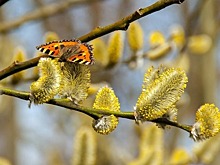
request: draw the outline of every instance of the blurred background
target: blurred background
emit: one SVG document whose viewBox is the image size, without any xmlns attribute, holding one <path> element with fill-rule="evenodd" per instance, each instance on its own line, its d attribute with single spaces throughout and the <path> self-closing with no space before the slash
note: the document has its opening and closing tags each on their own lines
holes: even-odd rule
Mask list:
<svg viewBox="0 0 220 165">
<path fill-rule="evenodd" d="M 33 105 L 28 109 L 28 102 L 7 96 L 0 96 L 0 162 L 19 165 L 58 165 L 81 164 L 75 160 L 82 152 L 89 163 L 84 164 L 110 165 L 131 164 L 210 164 L 217 165 L 220 161 L 218 155 L 220 151 L 220 136 L 205 143 L 196 143 L 189 138 L 189 134 L 176 128 L 167 129 L 163 131 L 146 122 L 138 127 L 133 120 L 121 119 L 116 130 L 107 136 L 100 135 L 93 130 L 91 124 L 93 119 L 83 114 L 50 105 Z M 149 67 L 162 65 L 180 67 L 184 69 L 189 79 L 186 90 L 178 105 L 178 123 L 193 124 L 196 110 L 205 103 L 213 103 L 220 108 L 220 79 L 220 58 L 219 54 L 220 48 L 220 0 L 193 1 L 185 0 L 184 4 L 171 6 L 147 16 L 137 21 L 143 42 L 142 46 L 136 50 L 132 49 L 128 39 L 128 32 L 121 32 L 122 40 L 120 44 L 123 48 L 120 59 L 113 65 L 108 66 L 108 60 L 100 56 L 106 53 L 111 34 L 101 37 L 98 42 L 92 41 L 95 49 L 100 50 L 101 55 L 94 55 L 97 61 L 95 65 L 91 67 L 91 76 L 94 89 L 107 85 L 113 88 L 120 102 L 122 111 L 132 111 L 140 94 L 144 74 Z M 26 55 L 26 60 L 37 56 L 37 51 L 35 47 L 44 43 L 50 38 L 68 39 L 77 38 L 88 33 L 97 26 L 105 26 L 115 22 L 132 13 L 136 10 L 151 5 L 156 0 L 65 0 L 61 1 L 53 0 L 11 0 L 0 7 L 0 69 L 5 68 L 13 62 L 15 54 L 19 50 Z M 13 81 L 11 76 L 2 81 L 0 85 L 23 91 L 29 91 L 30 83 L 34 81 L 35 69 L 30 69 L 25 72 L 23 80 Z M 96 90 L 94 90 L 82 105 L 91 107 L 94 101 Z M 163 49 L 159 45 L 165 43 L 169 46 Z M 89 142 L 81 145 L 85 141 Z"/>
</svg>

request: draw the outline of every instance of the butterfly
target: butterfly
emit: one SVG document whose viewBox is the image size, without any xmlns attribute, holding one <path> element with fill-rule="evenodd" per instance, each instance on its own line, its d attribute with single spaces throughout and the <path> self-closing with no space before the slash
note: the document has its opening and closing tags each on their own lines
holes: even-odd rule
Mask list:
<svg viewBox="0 0 220 165">
<path fill-rule="evenodd" d="M 60 58 L 59 61 L 77 62 L 77 63 L 81 64 L 90 65 L 94 64 L 94 60 L 92 50 L 93 50 L 92 46 L 86 43 L 81 43 L 81 41 L 79 40 L 74 39 L 72 40 L 66 40 L 52 41 L 36 47 L 37 49 L 38 50 L 48 55 L 55 57 Z"/>
</svg>

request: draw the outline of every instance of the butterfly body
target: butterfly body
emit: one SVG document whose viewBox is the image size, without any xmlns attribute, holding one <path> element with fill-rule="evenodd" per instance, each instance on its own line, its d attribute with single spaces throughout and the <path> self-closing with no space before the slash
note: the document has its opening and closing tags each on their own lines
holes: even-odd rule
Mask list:
<svg viewBox="0 0 220 165">
<path fill-rule="evenodd" d="M 36 47 L 38 50 L 44 53 L 54 57 L 60 58 L 60 61 L 76 62 L 80 64 L 86 64 L 84 65 L 94 64 L 92 49 L 91 45 L 90 45 L 86 43 L 81 43 L 81 41 L 79 40 L 75 40 L 75 39 L 73 40 L 68 40 L 52 41 L 42 45 Z"/>
</svg>

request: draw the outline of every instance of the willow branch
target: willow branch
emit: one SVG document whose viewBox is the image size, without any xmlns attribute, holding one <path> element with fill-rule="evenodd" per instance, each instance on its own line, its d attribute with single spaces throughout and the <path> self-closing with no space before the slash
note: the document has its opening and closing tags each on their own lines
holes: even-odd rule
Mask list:
<svg viewBox="0 0 220 165">
<path fill-rule="evenodd" d="M 49 104 L 59 106 L 65 108 L 83 113 L 92 117 L 96 119 L 101 116 L 104 115 L 112 115 L 112 114 L 118 117 L 124 118 L 126 119 L 135 120 L 134 113 L 132 112 L 117 112 L 113 111 L 101 110 L 90 108 L 79 106 L 77 106 L 67 99 L 52 99 L 46 103 Z M 30 93 L 28 92 L 17 91 L 15 90 L 3 88 L 1 89 L 0 90 L 0 95 L 6 95 L 15 97 L 19 98 L 23 100 L 29 100 Z M 170 121 L 164 118 L 160 118 L 155 120 L 149 121 L 151 122 L 164 124 L 176 127 L 186 131 L 190 133 L 191 129 L 191 126 L 187 125 L 185 125 Z"/>
<path fill-rule="evenodd" d="M 64 12 L 71 7 L 79 5 L 85 3 L 89 3 L 99 1 L 101 0 L 67 0 L 65 1 L 58 2 L 51 4 L 47 5 L 49 6 L 44 6 L 31 12 L 26 14 L 20 18 L 10 21 L 6 22 L 2 22 L 0 28 L 0 33 L 6 32 L 16 28 L 29 21 L 40 20 L 40 19 L 49 17 L 59 13 Z"/>
<path fill-rule="evenodd" d="M 0 6 L 4 5 L 5 3 L 9 1 L 10 0 L 0 0 Z"/>
<path fill-rule="evenodd" d="M 24 62 L 18 62 L 16 61 L 11 64 L 11 65 L 4 69 L 0 71 L 0 80 L 1 80 L 13 74 L 26 69 L 33 67 L 37 65 L 40 58 L 43 57 L 50 57 L 47 55 L 43 55 L 26 61 Z"/>
<path fill-rule="evenodd" d="M 94 39 L 99 37 L 117 30 L 127 30 L 129 26 L 129 24 L 143 17 L 148 15 L 165 8 L 171 5 L 176 4 L 180 4 L 184 2 L 186 0 L 160 0 L 155 3 L 147 7 L 138 9 L 133 13 L 123 18 L 117 22 L 114 23 L 104 27 L 98 27 L 93 30 L 89 33 L 79 38 L 81 41 L 86 42 L 87 42 Z"/>
</svg>

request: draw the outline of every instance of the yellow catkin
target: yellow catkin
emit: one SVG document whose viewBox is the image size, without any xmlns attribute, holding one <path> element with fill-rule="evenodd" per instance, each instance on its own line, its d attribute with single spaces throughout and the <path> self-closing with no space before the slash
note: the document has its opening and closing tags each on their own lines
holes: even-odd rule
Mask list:
<svg viewBox="0 0 220 165">
<path fill-rule="evenodd" d="M 212 41 L 211 37 L 205 34 L 200 34 L 202 35 L 197 35 L 189 37 L 188 44 L 188 48 L 191 53 L 198 55 L 207 53 L 210 49 L 212 45 Z"/>
<path fill-rule="evenodd" d="M 140 95 L 136 104 L 135 111 L 136 118 L 138 121 L 153 120 L 161 117 L 167 112 L 168 108 L 169 108 L 177 102 L 184 91 L 188 79 L 187 78 L 184 71 L 180 69 L 174 68 L 170 68 L 168 69 L 160 69 L 159 76 L 147 86 L 142 88 L 142 92 Z M 149 74 L 148 71 L 145 75 L 145 80 L 147 79 L 146 77 L 150 75 Z"/>
<path fill-rule="evenodd" d="M 114 92 L 111 88 L 107 87 L 104 87 L 100 89 L 96 96 L 95 103 L 94 101 L 93 108 L 96 109 L 111 111 L 120 111 L 120 105 L 119 101 Z M 93 125 L 92 125 L 95 131 L 101 134 L 106 135 L 112 132 L 117 126 L 119 121 L 118 122 L 118 118 L 113 115 L 109 115 L 111 116 L 102 116 L 102 117 L 98 119 L 93 121 Z"/>
<path fill-rule="evenodd" d="M 60 90 L 59 95 L 61 95 L 63 97 L 68 98 L 73 101 L 74 101 L 75 104 L 81 103 L 80 102 L 87 98 L 88 94 L 88 89 L 90 85 L 91 77 L 90 70 L 88 66 L 87 65 L 83 65 L 76 63 L 65 62 L 61 68 L 62 68 L 62 87 Z"/>
<path fill-rule="evenodd" d="M 47 160 L 47 164 L 54 165 L 63 165 L 64 163 L 62 159 L 62 151 L 61 151 L 57 149 L 53 149 L 49 151 L 49 153 L 48 151 L 46 156 Z"/>
<path fill-rule="evenodd" d="M 49 41 L 59 40 L 59 37 L 57 33 L 53 32 L 50 32 L 50 31 L 46 33 L 44 37 L 45 38 L 45 42 L 51 42 Z"/>
<path fill-rule="evenodd" d="M 35 79 L 35 77 L 39 77 L 39 71 L 38 67 L 34 67 L 32 73 L 32 75 Z M 42 52 L 36 51 L 34 56 L 37 57 L 41 56 L 44 54 Z"/>
<path fill-rule="evenodd" d="M 195 156 L 195 157 L 198 161 L 199 162 L 203 164 L 213 164 L 213 163 L 218 157 L 220 149 L 220 134 L 216 135 L 216 136 L 204 141 L 196 143 L 194 147 L 193 148 L 193 152 Z"/>
<path fill-rule="evenodd" d="M 93 45 L 93 52 L 96 63 L 99 64 L 104 67 L 105 66 L 108 64 L 109 60 L 109 58 L 107 54 L 107 46 L 104 41 L 100 38 L 98 38 L 96 39 L 92 41 L 91 40 L 91 45 Z"/>
<path fill-rule="evenodd" d="M 184 53 L 179 54 L 179 57 L 174 61 L 172 61 L 171 65 L 182 69 L 187 73 L 189 72 L 190 66 L 190 62 L 189 55 L 184 52 Z"/>
<path fill-rule="evenodd" d="M 134 160 L 128 163 L 128 165 L 162 165 L 163 163 L 163 154 L 164 150 L 163 145 L 163 132 L 162 130 L 157 128 L 155 125 L 151 124 L 150 124 L 142 130 L 139 145 L 139 153 L 138 157 Z"/>
<path fill-rule="evenodd" d="M 122 33 L 121 31 L 117 31 L 112 33 L 109 39 L 108 45 L 107 52 L 109 59 L 108 67 L 113 66 L 118 63 L 123 54 L 123 46 L 124 44 Z"/>
<path fill-rule="evenodd" d="M 30 89 L 30 100 L 34 102 L 36 104 L 41 104 L 46 102 L 53 98 L 54 98 L 54 96 L 58 94 L 59 91 L 61 86 L 60 86 L 62 78 L 62 74 L 60 66 L 57 60 L 53 60 L 49 58 L 41 58 L 39 61 L 38 65 L 40 72 L 40 78 L 36 81 L 31 84 Z"/>
<path fill-rule="evenodd" d="M 154 48 L 159 46 L 165 43 L 165 38 L 163 34 L 159 31 L 152 31 L 154 32 L 150 33 L 149 40 L 149 44 L 151 48 Z"/>
<path fill-rule="evenodd" d="M 95 136 L 92 130 L 86 127 L 81 127 L 77 132 L 75 138 L 74 137 L 74 142 L 72 160 L 71 164 L 74 165 L 94 165 L 96 164 L 97 150 L 97 144 Z"/>
<path fill-rule="evenodd" d="M 101 82 L 99 83 L 92 83 L 89 88 L 88 90 L 88 94 L 91 95 L 92 95 L 96 94 L 99 90 L 101 88 L 108 85 L 108 83 L 106 82 Z"/>
<path fill-rule="evenodd" d="M 10 161 L 2 157 L 0 157 L 0 165 L 11 165 Z"/>
<path fill-rule="evenodd" d="M 185 149 L 181 148 L 176 148 L 173 152 L 170 159 L 168 163 L 170 165 L 189 165 L 191 161 L 190 155 L 189 155 Z"/>
<path fill-rule="evenodd" d="M 14 58 L 13 56 L 13 61 L 18 62 L 22 62 L 26 60 L 27 59 L 26 54 L 24 49 L 20 47 L 18 47 L 15 49 Z M 25 71 L 20 71 L 22 72 L 19 72 L 15 74 L 12 75 L 11 80 L 12 84 L 16 84 L 20 82 L 24 77 L 25 75 Z"/>
<path fill-rule="evenodd" d="M 166 56 L 167 55 L 171 52 L 172 48 L 170 44 L 171 43 L 164 43 L 150 50 L 145 53 L 145 57 L 146 57 L 151 60 L 157 60 L 161 58 Z"/>
<path fill-rule="evenodd" d="M 202 106 L 201 106 L 196 113 L 196 123 L 194 124 L 191 132 L 193 139 L 197 141 L 207 139 L 214 136 L 218 134 L 220 130 L 220 113 L 218 108 L 213 104 L 206 104 Z"/>
<path fill-rule="evenodd" d="M 150 84 L 154 82 L 156 78 L 157 79 L 158 78 L 160 73 L 159 69 L 155 69 L 152 65 L 147 71 L 145 74 L 143 83 L 142 88 L 142 90 L 146 90 Z"/>
<path fill-rule="evenodd" d="M 186 40 L 185 37 L 185 33 L 183 27 L 179 25 L 174 25 L 176 26 L 171 27 L 171 31 L 170 38 L 173 43 L 177 45 L 176 46 L 180 49 L 183 47 L 186 41 L 184 40 Z"/>
<path fill-rule="evenodd" d="M 143 48 L 144 40 L 144 36 L 143 31 L 141 25 L 137 22 L 133 22 L 135 23 L 131 23 L 127 32 L 128 42 L 129 45 L 131 50 L 135 52 Z"/>
</svg>

